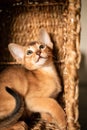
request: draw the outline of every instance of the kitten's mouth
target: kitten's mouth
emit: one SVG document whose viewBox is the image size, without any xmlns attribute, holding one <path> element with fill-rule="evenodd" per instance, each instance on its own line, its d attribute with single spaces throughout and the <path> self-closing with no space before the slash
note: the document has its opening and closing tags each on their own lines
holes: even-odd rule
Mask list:
<svg viewBox="0 0 87 130">
<path fill-rule="evenodd" d="M 39 56 L 36 62 L 36 63 L 39 62 L 39 61 L 41 58 L 46 59 L 46 57 Z"/>
</svg>

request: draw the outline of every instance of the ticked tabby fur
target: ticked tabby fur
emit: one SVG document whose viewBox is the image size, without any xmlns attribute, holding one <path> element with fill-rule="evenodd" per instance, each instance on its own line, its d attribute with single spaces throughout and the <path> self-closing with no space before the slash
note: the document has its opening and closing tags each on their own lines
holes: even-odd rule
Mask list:
<svg viewBox="0 0 87 130">
<path fill-rule="evenodd" d="M 10 52 L 17 62 L 23 66 L 17 66 L 9 67 L 3 71 L 0 75 L 0 129 L 2 130 L 5 128 L 9 130 L 9 126 L 10 127 L 14 124 L 16 124 L 16 122 L 22 115 L 24 111 L 23 112 L 24 108 L 26 110 L 28 114 L 27 115 L 28 117 L 30 112 L 38 112 L 42 114 L 40 115 L 45 115 L 42 113 L 46 113 L 50 114 L 55 121 L 58 126 L 60 130 L 65 130 L 66 128 L 66 123 L 65 114 L 63 110 L 60 105 L 59 105 L 55 99 L 57 96 L 61 91 L 61 87 L 60 80 L 56 71 L 53 60 L 53 53 L 52 55 L 53 49 L 53 43 L 52 43 L 48 34 L 45 29 L 41 29 L 40 32 L 38 41 L 30 42 L 29 45 L 23 46 L 14 43 L 10 43 L 8 46 Z M 14 94 L 14 93 L 18 93 L 20 95 L 17 99 Z M 22 100 L 20 96 L 23 97 L 25 105 L 21 104 Z M 18 102 L 14 100 L 20 100 L 19 104 L 16 103 Z M 15 110 L 15 115 L 14 113 Z"/>
</svg>

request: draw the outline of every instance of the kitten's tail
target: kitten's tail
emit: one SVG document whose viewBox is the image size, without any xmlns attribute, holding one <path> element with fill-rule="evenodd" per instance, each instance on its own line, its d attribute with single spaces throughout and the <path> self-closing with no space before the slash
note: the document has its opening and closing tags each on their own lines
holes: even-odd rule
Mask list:
<svg viewBox="0 0 87 130">
<path fill-rule="evenodd" d="M 24 102 L 22 97 L 15 91 L 8 87 L 6 87 L 6 91 L 14 97 L 16 101 L 16 106 L 12 113 L 8 115 L 2 119 L 0 119 L 0 129 L 3 128 L 1 129 L 5 129 L 11 126 L 18 121 L 18 119 L 22 116 L 24 109 Z"/>
</svg>

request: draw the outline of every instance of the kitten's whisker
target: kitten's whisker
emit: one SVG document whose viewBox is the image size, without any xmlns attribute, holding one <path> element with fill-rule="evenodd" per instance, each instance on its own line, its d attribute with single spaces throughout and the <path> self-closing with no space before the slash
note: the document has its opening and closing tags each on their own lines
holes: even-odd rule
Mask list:
<svg viewBox="0 0 87 130">
<path fill-rule="evenodd" d="M 55 56 L 54 56 L 50 53 L 48 53 L 48 56 L 53 56 L 51 57 L 56 58 Z"/>
<path fill-rule="evenodd" d="M 57 59 L 58 58 L 51 53 L 48 53 L 48 55 L 53 57 L 53 58 Z"/>
</svg>

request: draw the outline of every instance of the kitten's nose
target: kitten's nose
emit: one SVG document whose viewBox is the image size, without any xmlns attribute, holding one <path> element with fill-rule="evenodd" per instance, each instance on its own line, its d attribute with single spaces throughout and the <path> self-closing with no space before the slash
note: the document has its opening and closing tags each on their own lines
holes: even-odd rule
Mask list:
<svg viewBox="0 0 87 130">
<path fill-rule="evenodd" d="M 37 51 L 36 54 L 39 55 L 41 54 L 41 51 Z"/>
</svg>

